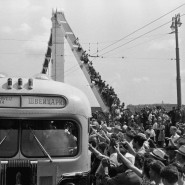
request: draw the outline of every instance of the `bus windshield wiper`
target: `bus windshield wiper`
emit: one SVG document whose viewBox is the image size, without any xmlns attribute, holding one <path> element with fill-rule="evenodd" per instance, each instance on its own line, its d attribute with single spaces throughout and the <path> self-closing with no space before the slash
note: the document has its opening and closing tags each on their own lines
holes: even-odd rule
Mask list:
<svg viewBox="0 0 185 185">
<path fill-rule="evenodd" d="M 11 130 L 12 129 L 10 129 L 3 139 L 0 141 L 0 145 L 5 141 L 9 134 Z"/>
<path fill-rule="evenodd" d="M 53 161 L 51 157 L 44 147 L 39 140 L 32 129 L 30 128 L 29 128 L 35 139 L 39 145 L 40 148 L 45 155 L 47 155 L 50 160 L 50 162 L 54 162 Z"/>
</svg>

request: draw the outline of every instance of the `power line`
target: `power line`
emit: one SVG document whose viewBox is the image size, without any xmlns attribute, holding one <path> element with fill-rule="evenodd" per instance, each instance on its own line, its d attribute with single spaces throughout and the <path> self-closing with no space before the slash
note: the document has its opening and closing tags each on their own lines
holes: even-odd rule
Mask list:
<svg viewBox="0 0 185 185">
<path fill-rule="evenodd" d="M 124 49 L 124 51 L 127 50 L 129 50 L 136 47 L 144 44 L 151 41 L 156 40 L 165 36 L 169 34 L 164 34 L 160 37 L 151 39 L 147 41 L 142 42 L 131 47 Z"/>
<path fill-rule="evenodd" d="M 74 71 L 79 70 L 77 69 L 79 68 L 73 69 L 79 65 L 77 65 L 72 67 L 66 71 L 64 72 L 69 74 L 68 75 L 70 74 L 68 73 L 76 72 Z M 127 58 L 128 60 L 128 57 L 120 56 L 122 57 L 118 57 L 116 58 L 123 59 Z M 99 56 L 99 57 L 104 58 L 109 58 L 107 57 Z M 164 34 L 162 35 L 166 35 L 168 34 Z M 143 44 L 146 42 L 141 43 Z M 136 44 L 135 48 L 137 46 Z M 154 40 L 153 38 L 152 40 Z M 139 45 L 141 45 L 140 43 Z M 169 60 L 168 58 L 167 60 Z M 169 23 L 169 22 L 168 21 L 168 23 Z M 110 56 L 110 58 L 111 58 L 111 57 Z M 112 58 L 113 58 L 113 57 L 112 56 Z M 71 70 L 72 70 L 72 71 L 71 72 Z M 98 57 L 97 57 L 97 58 L 98 58 Z"/>
<path fill-rule="evenodd" d="M 104 41 L 90 42 L 79 42 L 82 44 L 89 44 L 87 45 L 92 44 L 90 45 L 94 44 L 92 45 L 97 45 L 97 42 L 99 44 L 103 44 L 116 42 L 119 40 L 108 40 L 110 41 L 106 40 L 108 41 Z M 162 34 L 153 34 L 155 35 L 150 35 L 149 37 L 153 36 L 157 36 Z M 130 39 L 132 39 L 131 37 Z"/>
<path fill-rule="evenodd" d="M 34 40 L 22 39 L 8 38 L 0 38 L 0 41 L 11 41 L 26 42 L 41 42 L 48 43 L 48 41 L 38 40 Z M 97 43 L 100 44 L 112 43 L 117 41 L 119 40 L 114 40 L 110 41 L 105 41 L 91 42 L 81 42 L 81 44 L 89 44 L 87 45 L 91 44 L 92 46 L 92 44 L 97 45 Z M 64 43 L 66 42 L 62 42 L 62 45 Z M 154 36 L 156 35 L 152 35 L 150 36 Z M 61 44 L 61 42 L 59 43 L 57 44 Z"/>
<path fill-rule="evenodd" d="M 111 57 L 105 57 L 101 56 L 103 57 L 99 56 L 100 57 L 103 59 L 111 58 L 124 59 L 128 59 L 126 60 L 131 59 L 135 59 L 133 58 L 125 57 L 125 56 Z M 65 72 L 65 73 L 69 73 L 68 74 L 72 72 L 74 72 L 79 69 L 75 68 L 77 69 L 73 69 L 79 65 L 77 65 L 72 67 L 66 71 Z M 160 60 L 169 60 L 167 61 L 171 60 L 175 60 L 173 59 L 168 59 L 170 58 L 166 59 L 168 58 L 163 59 L 155 58 L 155 59 Z M 130 48 L 127 49 L 130 49 L 139 45 L 146 43 L 147 42 L 143 42 Z M 154 58 L 146 58 L 144 59 L 147 60 L 145 59 L 154 60 Z M 162 36 L 169 35 L 167 34 L 162 34 Z M 156 39 L 155 37 L 154 39 L 148 40 L 150 41 Z M 142 59 L 143 59 L 145 58 L 139 58 Z M 166 22 L 165 24 L 167 24 Z M 138 58 L 136 58 L 138 59 L 140 59 Z M 71 70 L 73 71 L 70 71 Z"/>
<path fill-rule="evenodd" d="M 124 51 L 127 50 L 129 50 L 138 46 L 142 45 L 151 41 L 154 40 L 158 39 L 167 35 L 169 34 L 167 33 L 163 34 L 159 34 L 157 35 L 162 35 L 162 36 L 155 38 L 153 38 L 149 40 L 142 42 L 131 47 L 124 49 Z M 105 57 L 100 57 L 103 58 L 107 58 Z M 98 57 L 97 56 L 97 58 L 98 58 Z M 124 57 L 123 56 L 123 58 L 124 58 Z"/>
<path fill-rule="evenodd" d="M 129 44 L 129 43 L 134 41 L 140 38 L 145 35 L 150 33 L 166 25 L 172 21 L 169 21 L 165 23 L 147 32 L 129 41 L 121 45 L 106 52 L 100 55 L 101 56 L 102 56 L 115 50 L 127 44 Z"/>
<path fill-rule="evenodd" d="M 168 21 L 170 22 L 165 23 L 162 25 L 161 25 L 154 29 L 150 30 L 150 31 L 143 34 L 133 39 L 126 43 L 125 43 L 122 45 L 118 47 L 113 49 L 114 50 L 133 41 L 149 33 L 154 31 L 167 24 L 172 21 Z M 74 72 L 79 69 L 75 67 L 78 67 L 78 65 L 76 65 L 70 68 L 66 71 L 65 72 L 65 73 L 69 73 L 68 74 L 72 72 Z M 171 58 L 172 59 L 168 59 L 164 58 L 166 59 L 152 58 L 136 58 L 135 59 L 139 59 L 142 60 L 140 59 L 144 60 L 142 59 L 149 60 L 175 60 Z M 120 56 L 122 57 L 117 57 L 115 58 L 120 58 L 122 59 L 126 57 L 123 57 L 125 56 Z M 105 53 L 103 54 L 99 57 L 105 58 L 109 58 L 107 57 L 103 57 L 102 55 L 106 54 Z M 144 43 L 145 43 L 144 41 L 143 43 L 139 44 L 140 45 Z M 134 59 L 135 58 L 129 58 L 130 59 Z M 164 34 L 162 35 L 166 35 L 168 34 Z M 106 53 L 111 52 L 109 51 L 107 52 Z M 183 13 L 182 17 L 184 15 Z M 137 45 L 135 46 L 134 47 L 138 46 Z M 128 57 L 127 58 L 126 56 L 127 60 L 128 58 Z M 154 40 L 153 38 L 152 40 Z"/>
<path fill-rule="evenodd" d="M 0 54 L 6 54 L 10 55 L 8 54 L 19 55 L 34 55 L 32 56 L 36 55 L 34 56 L 43 55 L 44 55 L 44 53 L 42 54 L 30 54 L 26 53 L 14 52 L 5 52 L 7 51 L 3 52 L 5 51 L 1 52 L 0 50 Z M 137 46 L 145 43 L 149 41 L 144 41 L 146 42 L 143 42 L 139 44 L 129 48 L 127 49 L 130 49 Z M 70 54 L 66 54 L 64 56 L 68 57 L 72 57 L 74 56 Z M 154 39 L 150 39 L 152 40 L 156 39 L 155 37 Z M 163 34 L 162 34 L 163 36 L 165 35 Z M 101 58 L 106 58 L 104 57 L 103 57 Z M 158 33 L 157 35 L 159 35 Z M 59 56 L 58 54 L 57 56 Z M 114 56 L 113 58 L 115 58 Z"/>
<path fill-rule="evenodd" d="M 30 54 L 26 53 L 14 52 L 0 52 L 0 56 L 2 54 L 8 55 L 6 54 L 11 55 L 9 54 L 16 55 L 32 55 L 35 56 L 33 55 L 38 56 L 38 55 L 42 56 L 45 54 Z"/>
<path fill-rule="evenodd" d="M 36 54 L 30 53 L 31 54 L 27 53 L 15 52 L 9 52 L 3 51 L 1 52 L 0 50 L 0 55 L 3 54 L 7 55 L 5 54 L 19 55 L 34 55 L 32 56 L 37 55 L 42 55 L 42 56 L 46 54 L 44 53 L 40 54 Z M 64 56 L 68 57 L 72 57 L 75 55 L 70 54 L 66 54 L 62 56 Z M 62 55 L 55 55 L 57 56 L 61 56 Z"/>
<path fill-rule="evenodd" d="M 102 56 L 117 49 L 127 44 L 129 44 L 129 43 L 134 41 L 149 33 L 150 33 L 166 25 L 172 21 L 169 21 L 165 23 L 147 32 L 129 41 L 121 45 L 106 52 L 100 55 L 101 56 Z M 179 16 L 181 17 L 185 15 L 184 13 L 183 15 Z"/>
<path fill-rule="evenodd" d="M 67 75 L 66 73 L 64 73 L 66 77 L 67 76 L 70 75 L 72 73 L 76 72 L 76 71 L 81 69 L 78 68 L 74 69 L 72 71 L 68 71 Z M 77 66 L 76 65 L 76 67 L 77 67 Z"/>
<path fill-rule="evenodd" d="M 149 57 L 151 58 L 143 57 L 135 57 L 137 58 L 134 57 L 120 56 L 115 57 L 117 56 L 113 57 L 101 57 L 101 59 L 125 59 L 123 60 L 127 59 L 131 59 L 142 60 L 176 60 L 173 58 L 153 58 Z"/>
<path fill-rule="evenodd" d="M 74 72 L 74 68 L 76 70 L 78 70 L 79 65 L 78 64 L 74 66 L 73 66 L 67 70 L 63 72 L 66 73 Z M 72 70 L 72 71 L 71 72 L 71 70 Z"/>
<path fill-rule="evenodd" d="M 114 45 L 124 39 L 137 32 L 148 26 L 157 21 L 169 14 L 178 9 L 185 5 L 185 3 L 181 5 L 167 13 L 154 20 L 149 23 L 134 31 L 122 38 L 115 42 L 104 48 L 98 51 L 100 52 L 108 48 L 113 45 Z M 96 53 L 93 53 L 94 56 Z"/>
<path fill-rule="evenodd" d="M 167 61 L 174 61 L 177 59 L 173 58 L 152 58 L 142 57 L 144 58 L 140 57 L 142 58 L 137 57 L 139 58 L 127 57 L 119 56 L 121 57 L 104 57 L 101 59 L 114 58 L 120 59 L 133 60 L 157 60 L 162 61 L 160 60 Z M 70 68 L 66 71 L 64 72 L 66 75 L 66 76 L 70 74 L 71 73 L 75 72 L 75 71 L 79 70 L 78 65 L 76 65 Z"/>
<path fill-rule="evenodd" d="M 6 38 L 0 38 L 1 41 L 4 41 L 2 40 L 7 41 L 14 41 L 27 42 L 27 41 L 34 42 L 42 42 L 46 43 L 49 41 L 44 41 L 32 40 L 18 39 L 8 38 L 4 39 Z"/>
</svg>

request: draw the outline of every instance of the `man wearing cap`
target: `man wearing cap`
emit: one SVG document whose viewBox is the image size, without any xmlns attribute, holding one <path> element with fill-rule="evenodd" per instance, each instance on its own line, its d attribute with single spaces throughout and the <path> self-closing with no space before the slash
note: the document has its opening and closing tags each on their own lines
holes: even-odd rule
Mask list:
<svg viewBox="0 0 185 185">
<path fill-rule="evenodd" d="M 167 157 L 166 153 L 162 150 L 158 148 L 155 148 L 155 150 L 154 148 L 152 152 L 150 152 L 150 155 L 155 159 L 159 160 L 164 163 L 166 162 Z"/>
</svg>

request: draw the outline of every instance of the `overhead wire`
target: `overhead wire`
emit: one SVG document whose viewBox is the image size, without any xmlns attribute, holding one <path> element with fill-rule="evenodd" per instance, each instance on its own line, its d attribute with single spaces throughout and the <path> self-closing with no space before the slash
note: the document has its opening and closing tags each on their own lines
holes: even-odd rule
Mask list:
<svg viewBox="0 0 185 185">
<path fill-rule="evenodd" d="M 39 55 L 42 56 L 45 54 L 32 54 L 34 53 L 30 54 L 28 53 L 24 53 L 12 52 L 8 52 L 4 51 L 6 52 L 2 51 L 4 52 L 0 52 L 0 54 L 6 54 L 11 55 L 9 54 L 17 55 L 21 55 L 19 54 L 24 55 L 30 55 L 35 56 L 33 55 L 37 56 Z"/>
<path fill-rule="evenodd" d="M 103 48 L 100 50 L 98 51 L 100 52 L 112 46 L 113 45 L 114 45 L 119 42 L 128 37 L 141 30 L 157 21 L 161 19 L 167 15 L 171 13 L 185 5 L 185 3 L 183 3 L 183 4 L 172 10 L 163 15 L 156 19 L 152 21 L 138 29 L 125 36 L 117 41 L 109 45 L 104 48 Z M 93 53 L 93 55 L 96 54 L 98 53 Z"/>
<path fill-rule="evenodd" d="M 70 71 L 75 69 L 76 71 L 75 67 L 76 68 L 80 65 L 77 64 L 71 67 L 65 71 L 63 72 L 65 73 L 72 72 Z"/>
<path fill-rule="evenodd" d="M 167 22 L 149 31 L 131 40 L 115 48 L 100 55 L 99 57 L 101 57 L 106 54 L 123 46 L 130 43 L 131 42 L 132 42 L 150 33 L 166 25 L 171 22 L 171 20 Z M 78 65 L 76 65 L 70 68 L 66 71 L 65 72 L 65 73 L 69 73 L 68 74 L 77 70 L 78 70 Z M 181 14 L 181 17 L 185 15 L 184 13 L 182 16 Z M 168 60 L 172 60 L 170 59 L 165 59 Z M 97 51 L 99 51 L 98 48 Z M 140 43 L 139 45 L 141 45 Z M 136 47 L 135 45 L 134 47 Z M 122 56 L 121 58 L 123 58 Z"/>
<path fill-rule="evenodd" d="M 79 69 L 76 68 L 75 70 L 70 71 L 70 69 L 73 69 L 75 66 L 72 67 L 72 68 L 70 68 L 67 72 L 67 73 L 70 73 L 73 72 Z M 136 40 L 136 38 L 133 39 L 131 41 L 129 41 L 129 44 L 132 41 Z M 138 36 L 141 37 L 147 34 L 146 33 L 141 35 L 141 36 Z M 101 55 L 98 58 L 102 57 L 103 55 Z M 156 30 L 156 29 L 153 29 L 152 31 Z M 125 46 L 128 42 L 127 43 L 125 43 Z M 76 65 L 77 68 L 78 64 Z M 168 23 L 172 21 L 169 21 Z M 167 23 L 165 23 L 165 26 Z M 159 27 L 156 28 L 159 29 Z M 92 61 L 94 61 L 92 60 Z M 161 27 L 161 26 L 160 26 Z M 151 32 L 151 31 L 150 31 Z M 147 32 L 148 33 L 148 32 Z"/>
<path fill-rule="evenodd" d="M 162 36 L 155 38 L 153 38 L 151 39 L 140 43 L 128 48 L 124 49 L 124 51 L 129 50 L 138 46 L 142 45 L 151 41 L 154 40 L 161 38 L 169 34 L 167 33 L 163 34 L 157 34 Z M 104 56 L 100 57 L 101 58 L 111 58 L 109 57 L 102 57 Z M 121 58 L 125 58 L 123 55 L 122 57 L 118 57 Z"/>
<path fill-rule="evenodd" d="M 88 43 L 89 44 L 89 49 L 88 50 L 89 51 L 89 57 L 97 57 L 97 55 L 96 56 L 91 55 L 91 50 L 92 50 L 91 45 L 92 43 L 90 42 Z M 163 36 L 168 34 L 154 34 L 154 35 L 149 35 L 146 38 L 149 38 L 154 36 L 161 36 L 161 35 Z M 98 41 L 98 43 L 100 45 L 100 44 L 103 44 L 103 42 L 100 41 Z M 96 43 L 93 43 L 97 45 L 97 42 Z M 129 38 L 129 40 L 133 38 Z M 109 41 L 109 42 L 113 42 L 113 41 Z M 93 50 L 95 50 L 94 48 Z M 97 51 L 97 48 L 96 48 Z M 154 39 L 156 39 L 154 38 Z M 108 42 L 108 41 L 107 41 Z"/>
<path fill-rule="evenodd" d="M 100 57 L 115 50 L 121 47 L 134 41 L 140 38 L 145 35 L 150 33 L 166 25 L 170 23 L 172 21 L 169 21 L 165 23 L 147 32 L 129 41 L 119 46 L 117 46 L 117 47 L 110 50 L 100 55 Z"/>
<path fill-rule="evenodd" d="M 162 34 L 162 36 L 148 40 L 140 43 L 128 48 L 125 48 L 124 51 L 132 49 L 136 47 L 144 44 L 148 42 L 150 42 L 154 40 L 156 40 L 165 36 L 169 34 Z"/>
<path fill-rule="evenodd" d="M 169 60 L 167 61 L 171 60 L 175 60 L 172 58 L 158 58 L 144 57 L 131 57 L 119 56 L 115 57 L 117 56 L 113 57 L 104 57 L 100 59 L 125 59 L 123 60 L 127 59 L 131 59 L 142 60 Z"/>
<path fill-rule="evenodd" d="M 97 58 L 101 57 L 106 54 L 121 47 L 130 43 L 148 34 L 166 25 L 171 22 L 171 20 L 167 22 L 149 31 L 131 40 L 115 48 L 104 53 L 99 56 Z M 182 16 L 181 14 L 181 17 L 185 15 L 184 13 Z M 73 72 L 77 70 L 77 69 L 73 71 L 71 72 Z M 96 58 L 97 57 L 94 58 L 95 60 Z M 93 59 L 92 61 L 94 61 Z"/>
<path fill-rule="evenodd" d="M 117 40 L 108 46 L 107 46 L 104 48 L 100 50 L 98 50 L 98 48 L 96 53 L 100 52 L 117 43 L 126 38 L 146 27 L 159 20 L 169 14 L 185 5 L 185 3 L 181 5 L 167 13 L 154 20 L 138 29 L 129 34 L 122 38 L 118 40 Z M 156 30 L 157 29 L 169 23 L 170 22 L 166 23 L 150 31 L 135 38 L 115 48 L 100 55 L 101 56 L 102 56 L 121 47 L 141 37 L 151 32 Z M 37 40 L 32 40 L 16 39 L 0 39 L 1 40 L 8 40 L 25 41 L 31 41 L 35 42 Z M 71 69 L 73 69 L 79 65 L 75 65 L 77 66 L 74 66 L 66 71 L 64 72 L 70 72 Z M 28 55 L 41 55 L 39 54 L 25 54 Z M 7 54 L 16 54 L 18 53 L 13 53 L 7 52 Z M 49 42 L 47 41 L 38 41 L 41 42 Z M 101 42 L 95 43 L 91 43 L 94 44 L 98 44 Z M 106 43 L 105 41 L 104 43 Z M 6 54 L 5 52 L 4 54 Z"/>
<path fill-rule="evenodd" d="M 4 41 L 2 40 L 7 41 L 15 41 L 26 42 L 30 41 L 28 42 L 42 42 L 46 43 L 49 41 L 45 41 L 39 40 L 41 41 L 35 40 L 31 40 L 21 39 L 7 38 L 0 38 L 1 41 Z"/>
</svg>

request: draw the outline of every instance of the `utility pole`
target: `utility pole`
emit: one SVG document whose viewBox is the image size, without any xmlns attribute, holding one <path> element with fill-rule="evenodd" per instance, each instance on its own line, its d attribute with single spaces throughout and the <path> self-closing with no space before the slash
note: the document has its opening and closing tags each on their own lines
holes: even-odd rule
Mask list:
<svg viewBox="0 0 185 185">
<path fill-rule="evenodd" d="M 172 29 L 173 33 L 175 33 L 176 47 L 176 66 L 177 80 L 176 78 L 177 82 L 177 105 L 180 110 L 182 104 L 181 99 L 181 84 L 180 69 L 180 61 L 179 54 L 178 33 L 178 27 L 180 27 L 182 23 L 180 21 L 180 14 L 176 14 L 178 15 L 174 15 L 176 16 L 172 18 L 172 24 L 170 28 Z"/>
</svg>

